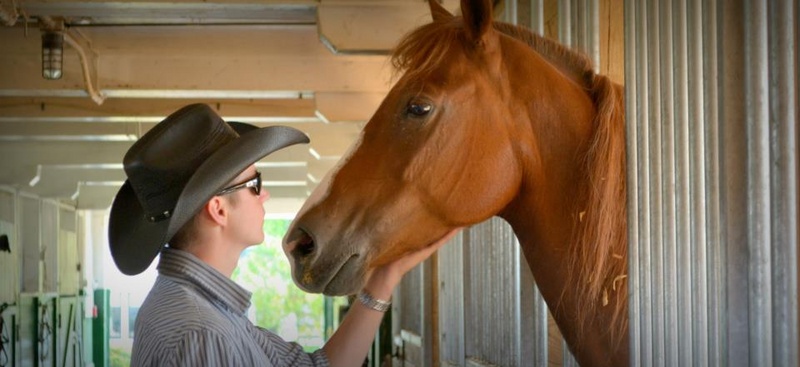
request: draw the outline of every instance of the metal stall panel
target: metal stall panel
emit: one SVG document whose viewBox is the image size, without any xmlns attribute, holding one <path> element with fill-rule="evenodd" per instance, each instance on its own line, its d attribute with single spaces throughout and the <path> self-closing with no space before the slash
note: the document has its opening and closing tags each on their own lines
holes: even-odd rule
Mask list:
<svg viewBox="0 0 800 367">
<path fill-rule="evenodd" d="M 58 301 L 58 295 L 51 293 L 49 294 L 43 294 L 36 297 L 36 330 L 37 360 L 38 366 L 61 366 L 57 363 L 59 346 L 60 342 L 57 330 L 59 318 Z"/>
<path fill-rule="evenodd" d="M 21 268 L 22 266 L 21 292 L 39 292 L 41 288 L 40 263 L 40 202 L 38 199 L 29 197 L 22 195 L 18 195 L 19 225 L 19 239 L 22 251 Z"/>
<path fill-rule="evenodd" d="M 561 347 L 562 337 L 552 317 L 536 284 L 531 270 L 524 256 L 521 254 L 519 271 L 520 293 L 520 305 L 519 303 L 521 337 L 520 342 L 520 357 L 521 365 L 545 366 L 552 363 L 558 364 L 565 349 Z M 519 246 L 518 242 L 514 245 Z"/>
<path fill-rule="evenodd" d="M 77 216 L 74 209 L 61 207 L 58 212 L 59 214 L 58 245 L 57 251 L 58 261 L 58 293 L 62 295 L 77 295 L 79 291 L 79 278 L 80 272 L 79 265 L 81 257 L 78 251 L 77 234 Z"/>
<path fill-rule="evenodd" d="M 397 366 L 410 367 L 415 366 L 419 367 L 433 365 L 432 324 L 434 317 L 431 313 L 432 283 L 432 260 L 429 259 L 406 274 L 400 284 L 393 297 L 392 316 L 393 343 L 395 349 L 393 365 Z"/>
<path fill-rule="evenodd" d="M 519 245 L 513 235 L 509 226 L 500 238 L 492 238 L 496 226 L 508 227 L 502 219 L 496 218 L 456 237 L 453 242 L 440 250 L 438 259 L 439 347 L 441 366 L 457 366 L 489 364 L 501 365 L 496 354 L 505 353 L 489 345 L 481 344 L 480 340 L 472 342 L 473 354 L 465 352 L 465 340 L 476 338 L 493 338 L 497 335 L 507 335 L 513 339 L 512 344 L 519 354 L 505 357 L 516 362 L 510 365 L 531 366 L 560 365 L 562 357 L 562 339 L 534 282 L 533 276 L 524 258 L 512 252 L 519 252 Z M 502 256 L 516 257 L 519 267 L 507 266 L 493 270 L 485 269 L 483 264 L 479 267 L 468 268 L 467 256 L 478 262 L 484 261 L 488 248 L 499 245 Z M 495 306 L 486 300 L 490 298 L 506 300 L 510 308 L 505 312 L 466 316 L 465 306 L 480 303 L 490 310 Z M 509 324 L 499 324 L 495 321 L 513 313 L 513 329 L 507 329 Z M 481 279 L 474 287 L 465 292 L 468 277 Z M 515 283 L 507 284 L 501 282 L 507 278 L 516 279 Z M 469 295 L 470 293 L 484 294 L 483 298 Z M 474 321 L 489 317 L 485 323 L 478 323 Z M 486 267 L 497 266 L 497 261 L 488 263 Z M 497 293 L 498 286 L 507 291 L 501 294 Z"/>
<path fill-rule="evenodd" d="M 738 1 L 719 8 L 716 1 L 665 0 L 657 3 L 626 1 L 625 14 L 629 206 L 631 363 L 636 366 L 669 365 L 725 366 L 730 365 L 797 366 L 797 205 L 797 187 L 796 34 L 796 2 L 770 1 Z"/>
<path fill-rule="evenodd" d="M 737 1 L 720 10 L 721 70 L 720 107 L 722 164 L 723 238 L 726 242 L 728 263 L 727 276 L 728 357 L 731 365 L 797 365 L 797 290 L 796 234 L 797 220 L 796 209 L 784 203 L 795 202 L 797 191 L 795 130 L 797 126 L 794 71 L 798 66 L 794 62 L 797 52 L 791 31 L 794 27 L 797 2 L 765 1 Z"/>
<path fill-rule="evenodd" d="M 76 296 L 58 297 L 58 313 L 57 318 L 58 352 L 56 355 L 56 362 L 57 366 L 72 367 L 83 366 L 85 361 L 83 345 L 83 323 L 81 318 L 83 301 L 82 297 Z"/>
<path fill-rule="evenodd" d="M 57 337 L 56 328 L 58 318 L 58 297 L 54 294 L 41 295 L 37 294 L 28 294 L 22 293 L 20 297 L 20 333 L 22 366 L 56 366 Z"/>
<path fill-rule="evenodd" d="M 464 316 L 467 321 L 465 325 L 465 352 L 467 361 L 504 366 L 522 366 L 520 348 L 524 345 L 533 345 L 532 340 L 522 342 L 522 321 L 520 317 L 522 313 L 531 314 L 532 310 L 521 310 L 519 264 L 520 249 L 511 227 L 502 219 L 494 218 L 488 221 L 472 227 L 464 233 Z M 531 329 L 527 329 L 524 335 L 531 336 Z M 533 288 L 532 284 L 526 286 Z"/>
<path fill-rule="evenodd" d="M 19 298 L 18 314 L 19 318 L 18 321 L 20 352 L 20 358 L 22 362 L 22 366 L 29 367 L 34 366 L 38 359 L 37 348 L 37 316 L 36 299 L 35 295 L 22 293 Z"/>
<path fill-rule="evenodd" d="M 770 227 L 767 240 L 772 244 L 769 249 L 772 260 L 772 269 L 769 280 L 772 284 L 772 356 L 774 364 L 778 366 L 798 365 L 800 361 L 798 354 L 798 295 L 797 291 L 798 279 L 797 263 L 798 245 L 797 231 L 799 227 L 796 203 L 798 195 L 797 149 L 798 105 L 797 86 L 800 82 L 796 77 L 798 70 L 798 35 L 791 32 L 798 29 L 797 9 L 800 5 L 796 2 L 772 1 L 767 4 L 765 26 L 768 33 L 767 49 L 764 61 L 767 65 L 767 84 L 769 97 L 767 120 L 762 122 L 767 126 L 767 146 L 769 153 L 763 162 L 767 168 L 769 176 Z"/>
<path fill-rule="evenodd" d="M 15 304 L 15 295 L 18 291 L 18 265 L 20 257 L 21 246 L 17 240 L 15 223 L 16 199 L 14 193 L 10 191 L 0 190 L 0 237 L 3 237 L 0 241 L 0 268 L 3 275 L 0 279 L 0 304 Z"/>
<path fill-rule="evenodd" d="M 41 205 L 41 243 L 40 247 L 42 264 L 42 292 L 58 292 L 58 279 L 59 223 L 58 219 L 59 208 L 57 203 L 47 200 L 42 200 Z"/>
<path fill-rule="evenodd" d="M 13 305 L 5 304 L 0 304 L 0 366 L 21 366 L 22 363 L 19 332 L 20 328 L 19 326 L 20 322 L 18 307 Z"/>
<path fill-rule="evenodd" d="M 625 54 L 625 64 L 629 66 L 625 70 L 626 87 L 625 91 L 626 107 L 626 137 L 627 141 L 626 160 L 628 167 L 626 175 L 628 193 L 627 206 L 628 213 L 636 213 L 640 202 L 639 194 L 641 190 L 638 172 L 640 167 L 639 156 L 638 125 L 630 122 L 640 120 L 637 114 L 636 104 L 629 102 L 636 99 L 638 83 L 636 70 L 639 66 L 636 53 L 628 50 Z M 632 352 L 630 358 L 631 365 L 638 366 L 642 364 L 641 353 L 641 334 L 642 324 L 640 319 L 631 311 L 639 308 L 641 300 L 639 266 L 629 266 L 628 278 L 629 296 L 629 345 Z M 633 2 L 626 0 L 624 12 L 627 16 L 624 23 L 625 28 L 624 33 L 631 36 L 625 38 L 625 49 L 634 51 L 637 42 L 635 31 L 637 29 L 633 21 L 636 9 Z M 639 216 L 629 215 L 628 224 L 628 237 L 631 242 L 639 238 L 640 220 Z M 629 263 L 640 262 L 639 246 L 629 246 L 628 259 Z"/>
<path fill-rule="evenodd" d="M 694 74 L 692 78 L 697 78 L 697 83 L 702 83 L 701 89 L 697 93 L 703 97 L 702 111 L 699 117 L 702 122 L 695 122 L 696 130 L 702 131 L 703 140 L 698 143 L 698 152 L 702 147 L 703 157 L 695 156 L 695 160 L 702 160 L 706 168 L 702 176 L 705 182 L 702 188 L 695 188 L 696 196 L 705 198 L 704 211 L 697 207 L 695 212 L 704 214 L 705 220 L 694 225 L 706 228 L 705 237 L 695 236 L 695 248 L 706 253 L 707 285 L 708 293 L 707 318 L 708 364 L 717 366 L 726 364 L 725 350 L 727 341 L 724 331 L 727 322 L 724 310 L 726 306 L 725 291 L 726 276 L 724 259 L 726 255 L 726 249 L 722 240 L 721 180 L 720 175 L 721 170 L 720 143 L 719 95 L 718 20 L 717 2 L 710 0 L 703 0 L 700 5 L 702 12 L 699 17 L 702 24 L 699 31 L 695 24 L 692 34 L 701 34 L 702 49 L 700 58 L 703 66 L 700 75 Z M 707 356 L 700 354 L 695 356 L 697 361 L 702 361 Z M 701 173 L 695 177 L 695 185 L 699 183 Z M 697 229 L 696 234 L 703 233 Z M 693 62 L 701 62 L 695 58 Z"/>
<path fill-rule="evenodd" d="M 464 345 L 465 341 L 464 296 L 464 269 L 463 265 L 464 247 L 464 231 L 455 237 L 446 245 L 438 251 L 438 271 L 439 333 L 438 331 L 440 365 L 444 367 L 465 365 L 465 356 Z"/>
</svg>

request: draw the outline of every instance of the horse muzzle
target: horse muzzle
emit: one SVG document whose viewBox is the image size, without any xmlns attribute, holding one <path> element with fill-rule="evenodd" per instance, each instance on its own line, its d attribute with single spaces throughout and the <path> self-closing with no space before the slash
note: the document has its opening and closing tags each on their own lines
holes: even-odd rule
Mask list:
<svg viewBox="0 0 800 367">
<path fill-rule="evenodd" d="M 284 251 L 292 265 L 292 274 L 294 282 L 304 291 L 312 293 L 321 293 L 331 296 L 341 296 L 355 293 L 364 286 L 364 258 L 357 253 L 335 253 L 329 249 L 342 248 L 342 246 L 327 246 L 328 252 L 323 249 L 315 239 L 311 232 L 300 228 L 292 228 L 284 240 Z"/>
</svg>

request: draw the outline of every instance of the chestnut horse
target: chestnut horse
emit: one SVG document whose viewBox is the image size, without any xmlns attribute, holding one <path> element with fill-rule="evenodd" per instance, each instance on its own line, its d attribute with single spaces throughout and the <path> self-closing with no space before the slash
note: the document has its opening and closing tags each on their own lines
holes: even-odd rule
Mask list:
<svg viewBox="0 0 800 367">
<path fill-rule="evenodd" d="M 595 72 L 585 56 L 516 26 L 492 21 L 492 0 L 461 1 L 462 17 L 453 17 L 434 0 L 430 4 L 434 20 L 407 35 L 395 49 L 392 60 L 398 71 L 404 72 L 363 130 L 361 139 L 307 200 L 284 239 L 284 249 L 292 264 L 294 281 L 304 290 L 334 295 L 357 293 L 371 269 L 435 241 L 453 228 L 479 223 L 495 215 L 504 218 L 513 228 L 540 290 L 571 351 L 582 366 L 628 365 L 627 306 L 627 244 L 623 89 Z"/>
</svg>

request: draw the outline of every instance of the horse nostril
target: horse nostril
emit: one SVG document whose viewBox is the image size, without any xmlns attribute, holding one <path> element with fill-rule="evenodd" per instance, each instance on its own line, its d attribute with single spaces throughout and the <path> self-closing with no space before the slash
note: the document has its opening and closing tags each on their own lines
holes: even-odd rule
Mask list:
<svg viewBox="0 0 800 367">
<path fill-rule="evenodd" d="M 297 242 L 297 246 L 295 248 L 295 252 L 298 257 L 305 257 L 309 255 L 314 252 L 315 248 L 315 243 L 312 237 L 302 229 L 300 229 L 301 235 Z"/>
</svg>

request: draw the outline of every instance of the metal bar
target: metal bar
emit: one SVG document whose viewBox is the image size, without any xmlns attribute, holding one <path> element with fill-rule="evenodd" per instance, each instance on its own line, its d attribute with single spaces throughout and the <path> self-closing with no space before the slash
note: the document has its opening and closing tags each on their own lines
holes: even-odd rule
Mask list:
<svg viewBox="0 0 800 367">
<path fill-rule="evenodd" d="M 768 166 L 770 170 L 771 237 L 772 277 L 772 355 L 773 363 L 778 366 L 798 366 L 797 269 L 797 191 L 796 150 L 797 144 L 795 137 L 797 127 L 795 97 L 795 83 L 793 66 L 797 68 L 796 60 L 797 52 L 792 35 L 792 29 L 795 21 L 791 2 L 781 1 L 771 1 L 769 5 L 768 48 L 769 92 L 769 142 L 770 152 Z"/>
<path fill-rule="evenodd" d="M 653 273 L 651 265 L 652 261 L 651 246 L 652 233 L 651 220 L 651 173 L 650 122 L 650 100 L 648 96 L 638 98 L 638 127 L 640 134 L 638 138 L 640 145 L 639 151 L 638 168 L 640 179 L 639 205 L 640 227 L 640 241 L 637 245 L 640 256 L 637 264 L 641 275 L 640 286 L 641 292 L 640 296 L 641 304 L 639 309 L 641 324 L 641 366 L 652 366 L 654 362 L 654 337 L 653 303 L 652 283 Z M 638 9 L 637 34 L 641 35 L 637 40 L 636 47 L 641 56 L 638 60 L 637 71 L 639 82 L 638 90 L 649 91 L 651 74 L 649 67 L 650 53 L 649 45 L 651 36 L 647 4 L 640 3 Z"/>
<path fill-rule="evenodd" d="M 581 28 L 582 24 L 580 21 L 579 14 L 582 0 L 571 0 L 570 10 L 568 15 L 570 20 L 569 26 L 570 24 L 571 43 L 572 47 L 581 51 L 581 52 L 585 52 L 584 46 L 581 42 L 583 38 L 581 36 L 582 30 Z"/>
<path fill-rule="evenodd" d="M 708 319 L 709 347 L 709 365 L 717 366 L 728 365 L 726 350 L 727 340 L 724 326 L 726 322 L 726 295 L 725 291 L 726 277 L 726 250 L 721 241 L 722 225 L 720 200 L 722 196 L 720 185 L 720 139 L 718 89 L 720 85 L 718 78 L 718 47 L 717 36 L 719 29 L 717 4 L 716 0 L 705 0 L 702 4 L 703 9 L 702 30 L 699 34 L 703 36 L 703 82 L 704 97 L 703 119 L 704 145 L 706 152 L 704 159 L 706 185 L 704 191 L 707 200 L 705 208 L 706 220 L 698 225 L 705 225 L 707 236 L 708 258 L 705 265 L 708 270 L 708 304 L 709 315 Z"/>
<path fill-rule="evenodd" d="M 767 367 L 772 366 L 771 349 L 772 342 L 771 313 L 772 307 L 770 297 L 772 293 L 770 243 L 770 179 L 769 128 L 768 57 L 767 46 L 768 42 L 766 1 L 745 1 L 745 75 L 747 151 L 747 172 L 749 181 L 747 189 L 747 238 L 749 281 L 748 293 L 749 303 L 750 364 Z"/>
<path fill-rule="evenodd" d="M 579 367 L 578 363 L 574 357 L 571 353 L 566 342 L 562 338 L 562 366 L 565 367 Z"/>
<path fill-rule="evenodd" d="M 560 43 L 564 44 L 565 46 L 570 47 L 574 46 L 572 40 L 571 1 L 573 0 L 560 0 L 558 3 L 558 36 Z"/>
<path fill-rule="evenodd" d="M 587 26 L 587 30 L 588 44 L 589 46 L 587 51 L 593 62 L 595 72 L 599 72 L 600 68 L 600 21 L 599 0 L 587 0 L 588 9 L 586 22 Z"/>
<path fill-rule="evenodd" d="M 505 1 L 504 12 L 503 16 L 504 22 L 517 25 L 519 24 L 517 13 L 517 1 L 513 0 L 511 1 Z"/>
<path fill-rule="evenodd" d="M 662 242 L 661 252 L 663 257 L 662 264 L 663 278 L 661 283 L 654 284 L 654 289 L 660 290 L 663 295 L 665 354 L 664 365 L 671 366 L 678 365 L 676 358 L 679 354 L 678 345 L 677 313 L 678 305 L 677 271 L 676 214 L 675 149 L 673 73 L 672 0 L 665 0 L 660 3 L 660 28 L 659 26 L 661 61 L 659 71 L 661 82 L 660 94 L 661 98 L 661 118 L 655 122 L 660 122 L 661 144 L 661 184 Z"/>
<path fill-rule="evenodd" d="M 708 292 L 706 230 L 705 161 L 706 152 L 704 144 L 705 139 L 703 114 L 705 97 L 703 86 L 703 77 L 702 28 L 703 11 L 701 1 L 692 1 L 687 7 L 686 0 L 682 0 L 682 9 L 675 12 L 688 16 L 681 39 L 686 42 L 688 68 L 685 80 L 677 84 L 686 85 L 687 107 L 687 142 L 689 146 L 688 152 L 690 156 L 683 164 L 689 169 L 687 187 L 689 194 L 686 210 L 690 211 L 690 216 L 685 216 L 689 221 L 685 226 L 689 238 L 681 239 L 690 246 L 687 250 L 690 260 L 691 275 L 683 278 L 688 283 L 683 283 L 684 293 L 690 295 L 688 307 L 683 311 L 691 314 L 684 316 L 684 328 L 688 322 L 689 330 L 681 330 L 682 335 L 691 335 L 691 339 L 684 344 L 685 353 L 687 358 L 681 361 L 682 365 L 707 366 L 709 361 L 708 348 L 709 341 L 708 324 Z M 688 38 L 687 33 L 694 36 Z"/>
<path fill-rule="evenodd" d="M 435 285 L 439 280 L 435 277 L 434 270 L 435 265 L 430 259 L 420 264 L 422 269 L 421 274 L 421 282 L 420 287 L 417 291 L 420 293 L 419 304 L 421 311 L 419 315 L 420 329 L 419 331 L 423 339 L 421 349 L 421 361 L 422 365 L 433 364 L 434 353 L 433 342 L 434 334 L 433 325 L 438 323 L 438 315 L 433 312 L 435 299 L 432 293 L 436 291 Z"/>
<path fill-rule="evenodd" d="M 648 138 L 650 142 L 650 196 L 650 254 L 651 282 L 649 286 L 652 297 L 652 311 L 653 327 L 652 331 L 653 343 L 653 365 L 660 366 L 666 364 L 665 345 L 666 326 L 665 321 L 665 299 L 664 290 L 660 287 L 665 284 L 664 273 L 664 258 L 663 241 L 664 237 L 663 218 L 663 183 L 662 126 L 661 83 L 660 72 L 662 55 L 658 46 L 662 41 L 660 33 L 660 27 L 661 15 L 656 4 L 648 3 L 648 24 L 650 28 L 648 35 L 648 42 L 651 46 L 648 53 L 649 91 L 649 122 L 650 126 Z"/>
<path fill-rule="evenodd" d="M 531 29 L 536 33 L 540 35 L 544 35 L 544 0 L 530 0 L 530 9 Z"/>
<path fill-rule="evenodd" d="M 677 349 L 676 361 L 677 365 L 690 366 L 692 362 L 693 344 L 692 326 L 693 322 L 692 278 L 693 272 L 692 262 L 690 222 L 693 212 L 690 207 L 690 169 L 692 164 L 689 158 L 690 151 L 689 138 L 689 95 L 687 35 L 686 0 L 674 0 L 672 4 L 673 69 L 672 67 L 674 110 L 674 148 L 673 152 L 674 166 L 674 235 L 674 244 L 676 252 L 676 267 L 672 269 L 676 274 L 677 297 L 674 303 L 677 318 L 675 339 L 670 341 Z"/>
<path fill-rule="evenodd" d="M 719 7 L 720 15 L 719 43 L 720 55 L 719 66 L 721 74 L 719 88 L 719 121 L 726 122 L 719 125 L 720 134 L 721 184 L 721 214 L 724 249 L 725 253 L 725 312 L 723 328 L 727 334 L 726 344 L 723 346 L 730 366 L 750 366 L 750 349 L 748 310 L 748 290 L 750 286 L 748 272 L 742 269 L 748 269 L 748 219 L 747 188 L 750 179 L 745 162 L 749 159 L 748 155 L 746 110 L 747 92 L 741 79 L 724 75 L 743 75 L 747 67 L 744 61 L 746 31 L 742 25 L 745 21 L 743 0 L 738 0 Z"/>
<path fill-rule="evenodd" d="M 571 9 L 572 29 L 573 45 L 583 53 L 588 55 L 587 49 L 586 36 L 585 7 L 585 0 L 573 0 Z"/>
<path fill-rule="evenodd" d="M 464 298 L 464 264 L 463 249 L 466 245 L 464 231 L 457 235 L 448 245 L 439 250 L 438 262 L 439 270 L 439 326 L 439 354 L 441 363 L 448 363 L 459 366 L 464 366 L 465 334 L 463 302 Z"/>
<path fill-rule="evenodd" d="M 522 359 L 522 350 L 526 346 L 522 345 L 523 323 L 522 309 L 523 301 L 521 298 L 523 294 L 521 290 L 523 278 L 521 272 L 521 257 L 521 246 L 513 234 L 509 236 L 513 238 L 510 249 L 512 262 L 512 280 L 511 285 L 513 289 L 512 295 L 513 301 L 512 313 L 515 320 L 513 324 L 514 328 L 512 331 L 514 334 L 513 339 L 515 354 L 514 362 L 517 366 L 521 365 L 525 362 Z M 531 310 L 524 310 L 529 312 Z"/>
<path fill-rule="evenodd" d="M 497 217 L 470 228 L 468 246 L 464 248 L 465 270 L 465 303 L 465 320 L 473 320 L 465 325 L 465 353 L 467 358 L 471 357 L 489 361 L 503 366 L 515 364 L 514 360 L 519 353 L 510 330 L 514 330 L 520 321 L 515 319 L 515 308 L 518 304 L 514 294 L 514 289 L 504 286 L 513 281 L 511 272 L 496 272 L 513 261 L 511 250 L 515 241 L 513 233 L 507 223 Z"/>
<path fill-rule="evenodd" d="M 579 29 L 579 41 L 582 46 L 581 49 L 590 59 L 593 59 L 591 51 L 592 44 L 591 43 L 591 23 L 589 11 L 590 11 L 590 6 L 589 2 L 593 0 L 578 0 L 577 12 L 576 13 L 577 25 Z"/>
<path fill-rule="evenodd" d="M 401 330 L 401 339 L 406 342 L 413 345 L 418 347 L 422 347 L 422 337 L 419 335 L 407 330 Z"/>
<path fill-rule="evenodd" d="M 534 295 L 533 310 L 535 322 L 534 352 L 533 365 L 538 366 L 544 366 L 548 364 L 549 352 L 549 347 L 548 310 L 543 298 L 538 288 L 538 286 L 534 285 Z"/>
<path fill-rule="evenodd" d="M 637 2 L 633 0 L 624 0 L 624 29 L 625 65 L 629 66 L 625 68 L 626 132 L 626 160 L 628 227 L 628 285 L 630 366 L 642 366 L 641 323 L 639 317 L 641 305 L 640 300 L 641 289 L 639 247 L 640 242 L 639 229 L 640 225 L 638 212 L 641 188 L 639 184 L 639 171 L 638 151 L 639 134 L 638 127 L 640 123 L 638 96 L 639 78 L 638 80 L 639 60 L 636 48 L 638 37 L 636 18 Z"/>
</svg>

